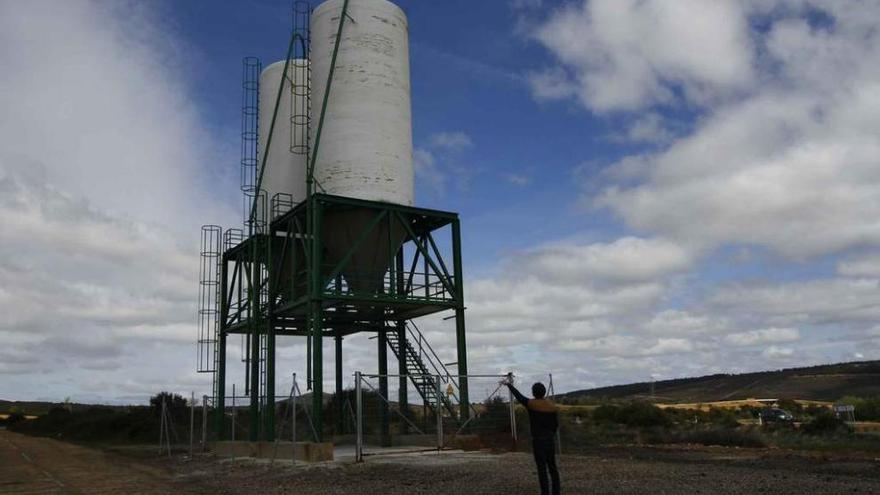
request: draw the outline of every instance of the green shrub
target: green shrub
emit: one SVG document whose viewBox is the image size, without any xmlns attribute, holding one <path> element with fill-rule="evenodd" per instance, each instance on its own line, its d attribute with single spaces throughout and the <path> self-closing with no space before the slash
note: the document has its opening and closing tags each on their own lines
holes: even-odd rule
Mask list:
<svg viewBox="0 0 880 495">
<path fill-rule="evenodd" d="M 825 435 L 845 433 L 850 433 L 851 429 L 843 420 L 839 418 L 831 411 L 826 411 L 802 426 L 802 431 L 807 434 L 816 435 Z"/>
<path fill-rule="evenodd" d="M 855 416 L 857 420 L 876 421 L 880 420 L 880 397 L 861 398 L 852 396 L 847 396 L 838 401 L 839 404 L 855 405 Z"/>
<path fill-rule="evenodd" d="M 618 415 L 619 408 L 616 406 L 608 404 L 603 404 L 592 411 L 592 416 L 593 420 L 599 423 L 616 423 Z"/>
<path fill-rule="evenodd" d="M 595 421 L 599 423 L 614 423 L 621 424 L 633 427 L 642 427 L 669 426 L 672 422 L 670 415 L 663 410 L 647 402 L 634 401 L 619 406 L 611 405 L 604 405 L 600 406 L 593 411 L 592 416 Z"/>
<path fill-rule="evenodd" d="M 733 447 L 748 447 L 752 448 L 767 447 L 766 439 L 758 432 L 752 429 L 733 428 L 723 427 L 710 427 L 708 428 L 700 428 L 682 432 L 677 435 L 678 443 L 691 443 L 705 445 L 709 445 Z"/>
</svg>

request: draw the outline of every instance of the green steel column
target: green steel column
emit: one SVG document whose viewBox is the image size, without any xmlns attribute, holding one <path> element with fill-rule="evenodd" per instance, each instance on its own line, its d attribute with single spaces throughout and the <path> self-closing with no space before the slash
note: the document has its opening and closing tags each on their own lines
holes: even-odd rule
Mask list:
<svg viewBox="0 0 880 495">
<path fill-rule="evenodd" d="M 265 263 L 267 267 L 266 271 L 267 275 L 268 293 L 266 328 L 267 336 L 266 371 L 266 391 L 265 408 L 263 412 L 264 420 L 264 430 L 263 439 L 267 441 L 275 440 L 275 342 L 274 297 L 276 290 L 273 274 L 273 249 L 275 242 L 275 232 L 270 226 L 269 233 L 268 244 L 266 248 L 267 255 Z"/>
<path fill-rule="evenodd" d="M 227 319 L 228 308 L 226 303 L 227 295 L 227 264 L 221 256 L 221 267 L 220 280 L 221 286 L 220 301 L 219 334 L 217 345 L 217 361 L 215 370 L 217 383 L 215 402 L 215 422 L 214 427 L 217 440 L 225 440 L 225 396 L 226 362 L 226 334 L 225 323 Z M 203 408 L 208 406 L 203 404 Z"/>
<path fill-rule="evenodd" d="M 467 354 L 464 307 L 463 270 L 461 255 L 461 239 L 460 220 L 456 219 L 452 224 L 453 259 L 456 295 L 455 293 L 456 307 L 455 312 L 458 372 L 461 376 L 459 384 L 460 408 L 460 418 L 465 421 L 469 416 L 469 409 L 468 380 L 466 376 L 468 372 L 467 363 Z"/>
<path fill-rule="evenodd" d="M 322 351 L 323 318 L 322 303 L 322 291 L 321 258 L 323 247 L 321 240 L 322 217 L 323 213 L 321 204 L 313 195 L 310 199 L 310 207 L 312 218 L 311 231 L 312 249 L 310 273 L 311 278 L 310 291 L 310 328 L 312 343 L 312 385 L 313 401 L 312 406 L 313 412 L 312 416 L 318 441 L 323 441 L 323 384 Z"/>
<path fill-rule="evenodd" d="M 260 282 L 260 269 L 257 257 L 257 251 L 260 247 L 255 247 L 252 251 L 250 268 L 252 272 L 250 286 L 251 311 L 248 327 L 250 334 L 250 360 L 249 364 L 250 370 L 250 380 L 249 437 L 250 441 L 259 441 L 260 411 L 259 405 L 260 393 L 260 365 L 260 296 L 259 292 Z M 251 236 L 251 242 L 257 243 L 257 236 Z"/>
<path fill-rule="evenodd" d="M 398 400 L 401 412 L 404 416 L 409 417 L 407 363 L 406 365 L 407 336 L 405 320 L 397 320 L 398 346 L 398 361 L 399 387 L 399 395 Z M 406 297 L 405 290 L 404 263 L 404 251 L 401 247 L 396 256 L 396 281 L 398 297 Z M 408 425 L 404 420 L 401 424 L 401 433 L 405 434 L 408 433 Z"/>
<path fill-rule="evenodd" d="M 380 434 L 382 446 L 390 446 L 389 414 L 387 401 L 389 400 L 388 386 L 387 349 L 387 343 L 386 330 L 384 322 L 380 323 L 378 337 L 378 364 L 379 384 L 379 391 L 382 398 L 378 401 L 380 406 Z"/>
<path fill-rule="evenodd" d="M 343 431 L 345 423 L 343 420 L 344 411 L 343 400 L 343 369 L 342 365 L 343 351 L 343 337 L 338 334 L 335 337 L 335 389 L 337 410 L 335 412 L 337 417 L 336 426 L 336 434 L 340 435 L 344 433 Z"/>
</svg>

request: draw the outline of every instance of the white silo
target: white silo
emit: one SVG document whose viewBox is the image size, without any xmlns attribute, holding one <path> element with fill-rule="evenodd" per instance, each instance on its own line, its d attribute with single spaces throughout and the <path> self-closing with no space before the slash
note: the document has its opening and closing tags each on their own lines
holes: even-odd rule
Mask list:
<svg viewBox="0 0 880 495">
<path fill-rule="evenodd" d="M 315 176 L 323 190 L 329 194 L 407 205 L 413 205 L 413 153 L 411 115 L 408 27 L 406 15 L 398 6 L 387 0 L 349 0 L 347 21 L 343 29 L 317 157 Z M 328 0 L 315 9 L 311 22 L 311 37 L 313 133 L 312 143 L 314 147 L 318 120 L 336 40 L 344 0 Z"/>
<path fill-rule="evenodd" d="M 290 194 L 295 205 L 306 198 L 306 175 L 307 159 L 306 155 L 291 152 L 291 138 L 297 130 L 292 127 L 297 124 L 292 123 L 291 112 L 293 95 L 290 80 L 304 77 L 306 71 L 294 71 L 294 65 L 307 63 L 300 60 L 291 60 L 288 69 L 289 78 L 285 80 L 273 133 L 268 159 L 265 164 L 261 189 L 267 192 L 267 208 L 271 210 L 271 199 L 278 193 Z M 281 60 L 268 66 L 261 72 L 259 90 L 259 110 L 260 114 L 259 127 L 258 166 L 262 164 L 269 135 L 270 127 L 280 85 L 283 78 L 285 61 Z M 305 86 L 305 81 L 296 80 L 297 88 Z"/>
<path fill-rule="evenodd" d="M 327 0 L 314 10 L 311 21 L 312 152 L 317 153 L 315 169 L 315 191 L 359 199 L 412 206 L 414 202 L 414 177 L 411 114 L 408 27 L 406 15 L 398 6 L 387 0 L 349 0 L 346 20 L 339 44 L 336 64 L 318 146 L 315 150 L 320 114 L 337 38 L 344 0 Z M 396 220 L 390 219 L 374 229 L 362 247 L 353 254 L 343 275 L 351 288 L 359 292 L 376 292 L 381 286 L 384 273 L 405 237 L 403 226 Z M 328 213 L 323 236 L 329 262 L 334 264 L 343 258 L 375 213 L 369 209 Z"/>
</svg>

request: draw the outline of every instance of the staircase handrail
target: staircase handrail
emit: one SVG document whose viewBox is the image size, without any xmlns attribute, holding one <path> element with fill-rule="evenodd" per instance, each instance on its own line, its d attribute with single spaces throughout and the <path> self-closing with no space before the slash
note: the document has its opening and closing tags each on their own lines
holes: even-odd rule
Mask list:
<svg viewBox="0 0 880 495">
<path fill-rule="evenodd" d="M 441 378 L 445 377 L 446 381 L 452 383 L 457 390 L 460 389 L 459 384 L 455 379 L 453 374 L 450 373 L 430 344 L 413 320 L 408 320 L 406 327 L 410 334 L 418 341 L 419 345 L 420 357 L 422 356 L 422 350 L 426 348 L 430 353 L 423 353 L 427 360 Z M 469 404 L 469 408 L 473 414 L 477 414 L 477 411 L 473 404 Z M 453 396 L 456 402 L 461 402 L 458 396 L 454 391 Z M 449 406 L 447 397 L 437 398 L 447 403 L 447 407 Z M 421 346 L 423 342 L 426 347 Z M 435 362 L 439 362 L 439 367 Z"/>
<path fill-rule="evenodd" d="M 418 343 L 421 358 L 422 350 L 427 349 L 430 353 L 424 353 L 425 357 L 436 373 L 436 374 L 446 378 L 446 382 L 451 382 L 457 389 L 459 385 L 448 370 L 423 334 L 415 323 L 410 319 L 406 326 L 410 334 Z"/>
</svg>

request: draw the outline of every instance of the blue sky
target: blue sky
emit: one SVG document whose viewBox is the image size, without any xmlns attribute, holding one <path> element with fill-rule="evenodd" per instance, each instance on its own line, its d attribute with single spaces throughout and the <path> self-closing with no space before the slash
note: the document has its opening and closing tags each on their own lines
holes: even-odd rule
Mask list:
<svg viewBox="0 0 880 495">
<path fill-rule="evenodd" d="M 471 369 L 488 373 L 515 371 L 526 379 L 554 373 L 560 390 L 683 376 L 777 368 L 880 357 L 880 223 L 880 70 L 871 62 L 880 56 L 880 3 L 872 1 L 734 0 L 571 0 L 399 1 L 409 17 L 417 205 L 461 212 L 464 228 Z M 122 1 L 0 2 L 0 107 L 0 222 L 0 310 L 11 317 L 0 323 L 0 398 L 140 401 L 158 389 L 208 391 L 210 377 L 194 374 L 198 226 L 208 222 L 234 227 L 240 221 L 238 175 L 241 58 L 256 55 L 268 64 L 284 56 L 290 24 L 290 2 Z M 442 356 L 454 356 L 451 323 L 429 318 L 420 324 Z M 374 368 L 374 341 L 352 338 L 345 373 Z M 303 343 L 290 342 L 280 349 L 280 362 L 294 372 L 302 367 Z"/>
</svg>

